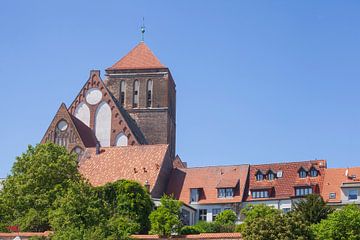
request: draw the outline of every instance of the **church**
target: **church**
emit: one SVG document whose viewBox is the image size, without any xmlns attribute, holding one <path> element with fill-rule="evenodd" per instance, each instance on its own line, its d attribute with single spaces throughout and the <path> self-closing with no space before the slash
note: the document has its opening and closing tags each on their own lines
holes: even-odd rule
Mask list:
<svg viewBox="0 0 360 240">
<path fill-rule="evenodd" d="M 172 195 L 183 203 L 182 212 L 184 224 L 192 225 L 198 221 L 214 221 L 217 214 L 226 209 L 233 209 L 241 222 L 240 210 L 248 204 L 265 204 L 286 212 L 291 210 L 295 202 L 309 194 L 319 194 L 331 204 L 337 206 L 354 203 L 360 204 L 360 168 L 342 169 L 328 169 L 326 160 L 310 160 L 306 161 L 253 165 L 241 163 L 228 166 L 195 167 L 189 168 L 176 153 L 176 84 L 169 69 L 157 58 L 145 43 L 142 41 L 125 56 L 105 70 L 105 80 L 101 79 L 99 70 L 90 71 L 89 77 L 70 105 L 61 104 L 43 137 L 41 144 L 50 141 L 65 147 L 70 152 L 77 154 L 79 172 L 94 186 L 99 186 L 122 179 L 134 180 L 145 186 L 149 191 L 156 205 L 163 194 Z M 337 174 L 337 181 L 332 177 Z"/>
</svg>

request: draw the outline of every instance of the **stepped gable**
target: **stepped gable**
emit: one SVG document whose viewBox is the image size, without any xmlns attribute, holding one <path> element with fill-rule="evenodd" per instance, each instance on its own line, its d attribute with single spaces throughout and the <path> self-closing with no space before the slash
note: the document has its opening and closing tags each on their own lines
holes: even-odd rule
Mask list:
<svg viewBox="0 0 360 240">
<path fill-rule="evenodd" d="M 340 203 L 342 202 L 341 198 L 342 194 L 341 187 L 344 186 L 350 187 L 355 185 L 360 186 L 360 167 L 353 167 L 351 168 L 330 168 L 325 170 L 325 176 L 324 181 L 323 190 L 321 194 L 324 200 L 330 203 Z M 330 199 L 330 193 L 335 193 L 335 198 Z"/>
<path fill-rule="evenodd" d="M 226 203 L 241 202 L 243 201 L 244 192 L 246 184 L 249 168 L 248 163 L 243 165 L 223 166 L 197 167 L 191 168 L 176 168 L 172 171 L 167 190 L 167 194 L 173 194 L 175 198 L 180 200 L 186 203 L 190 203 L 190 189 L 196 188 L 201 190 L 198 204 Z M 234 188 L 234 197 L 230 198 L 218 198 L 217 188 Z"/>
<path fill-rule="evenodd" d="M 157 145 L 141 145 L 118 147 L 109 147 L 101 148 L 99 154 L 96 154 L 96 148 L 87 148 L 79 163 L 79 172 L 94 186 L 100 186 L 122 179 L 134 180 L 143 185 L 147 182 L 150 184 L 150 190 L 153 197 L 160 197 L 165 190 L 165 186 L 168 180 L 168 174 L 171 170 L 172 166 L 168 150 L 168 145 L 164 144 Z"/>
<path fill-rule="evenodd" d="M 324 177 L 325 176 L 326 160 L 311 160 L 307 161 L 295 162 L 278 163 L 255 165 L 250 165 L 249 180 L 249 188 L 250 192 L 253 190 L 269 190 L 270 192 L 269 198 L 252 198 L 251 193 L 246 197 L 246 201 L 258 201 L 280 199 L 287 199 L 295 196 L 295 187 L 304 187 L 309 186 L 313 187 L 314 193 L 320 193 L 322 189 Z M 259 171 L 263 174 L 267 174 L 270 170 L 276 175 L 281 172 L 281 176 L 277 177 L 273 180 L 268 180 L 266 179 L 259 181 L 256 180 L 256 175 Z M 308 176 L 305 178 L 299 178 L 299 170 L 302 169 L 309 171 L 313 167 L 318 170 L 318 177 L 312 177 Z"/>
<path fill-rule="evenodd" d="M 111 130 L 110 145 L 113 146 L 115 141 L 116 135 L 123 131 L 128 138 L 129 145 L 142 144 L 147 144 L 147 142 L 140 130 L 135 123 L 121 106 L 117 102 L 114 98 L 101 79 L 100 75 L 100 71 L 96 70 L 90 71 L 90 76 L 88 80 L 78 94 L 68 109 L 71 114 L 75 115 L 76 109 L 80 104 L 84 104 L 88 107 L 90 112 L 89 123 L 88 123 L 90 128 L 93 129 L 95 128 L 94 118 L 96 110 L 99 104 L 103 102 L 107 103 L 110 106 L 112 119 L 111 120 Z M 98 89 L 102 92 L 102 97 L 99 103 L 93 104 L 89 104 L 86 100 L 86 95 L 89 90 L 94 88 Z"/>
</svg>

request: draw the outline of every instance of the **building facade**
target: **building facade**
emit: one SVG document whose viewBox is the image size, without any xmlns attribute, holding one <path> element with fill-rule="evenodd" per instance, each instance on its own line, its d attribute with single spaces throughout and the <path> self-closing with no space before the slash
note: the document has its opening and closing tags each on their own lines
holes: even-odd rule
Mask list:
<svg viewBox="0 0 360 240">
<path fill-rule="evenodd" d="M 190 225 L 200 221 L 214 221 L 219 213 L 228 209 L 234 210 L 241 222 L 240 210 L 250 204 L 264 204 L 287 212 L 291 210 L 295 202 L 310 194 L 320 194 L 329 204 L 339 206 L 350 203 L 360 203 L 360 168 L 340 169 L 327 169 L 326 160 L 312 160 L 306 161 L 255 165 L 243 164 L 228 166 L 190 167 L 176 155 L 176 86 L 170 70 L 160 62 L 144 42 L 141 42 L 126 55 L 110 67 L 105 70 L 105 81 L 101 79 L 100 70 L 92 70 L 87 80 L 69 107 L 62 102 L 41 141 L 43 143 L 50 141 L 65 147 L 71 152 L 78 155 L 79 172 L 94 186 L 99 186 L 122 179 L 136 180 L 148 188 L 156 204 L 164 193 L 172 195 L 184 203 L 182 213 L 184 223 Z"/>
</svg>

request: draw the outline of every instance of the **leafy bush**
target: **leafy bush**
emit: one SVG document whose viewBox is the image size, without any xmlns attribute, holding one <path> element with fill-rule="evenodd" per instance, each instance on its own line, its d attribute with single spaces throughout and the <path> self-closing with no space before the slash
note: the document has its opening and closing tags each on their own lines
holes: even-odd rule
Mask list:
<svg viewBox="0 0 360 240">
<path fill-rule="evenodd" d="M 199 221 L 194 227 L 201 233 L 219 233 L 221 228 L 221 225 L 215 222 L 213 222 Z"/>
<path fill-rule="evenodd" d="M 150 214 L 151 229 L 150 233 L 154 234 L 158 234 L 164 237 L 168 237 L 174 234 L 179 234 L 182 224 L 180 214 L 181 202 L 172 198 L 172 197 L 165 195 L 160 199 L 161 205 L 157 209 Z"/>
<path fill-rule="evenodd" d="M 183 226 L 185 227 L 181 228 L 180 234 L 183 235 L 195 234 L 199 234 L 201 232 L 194 226 Z"/>
<path fill-rule="evenodd" d="M 231 210 L 224 210 L 216 216 L 215 222 L 221 225 L 233 225 L 237 219 L 237 217 L 235 212 Z"/>
<path fill-rule="evenodd" d="M 355 205 L 348 205 L 343 208 L 336 211 L 330 214 L 327 219 L 322 220 L 320 223 L 312 226 L 315 235 L 315 239 L 320 240 L 327 239 L 340 240 L 344 239 L 353 240 L 360 240 L 360 208 Z"/>
</svg>

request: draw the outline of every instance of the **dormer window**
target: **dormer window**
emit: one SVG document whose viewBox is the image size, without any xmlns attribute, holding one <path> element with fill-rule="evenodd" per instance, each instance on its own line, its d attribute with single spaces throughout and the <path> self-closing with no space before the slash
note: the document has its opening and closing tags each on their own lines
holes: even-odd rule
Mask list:
<svg viewBox="0 0 360 240">
<path fill-rule="evenodd" d="M 299 178 L 306 178 L 307 176 L 307 171 L 306 173 L 305 169 L 301 168 L 299 171 Z"/>
<path fill-rule="evenodd" d="M 262 181 L 264 178 L 264 176 L 262 172 L 260 171 L 259 170 L 256 174 L 256 181 Z"/>
<path fill-rule="evenodd" d="M 275 179 L 275 174 L 270 170 L 267 174 L 267 179 L 270 180 L 270 181 Z"/>
<path fill-rule="evenodd" d="M 234 192 L 233 188 L 219 188 L 218 191 L 218 198 L 230 198 L 234 196 Z"/>
<path fill-rule="evenodd" d="M 313 177 L 317 177 L 318 175 L 318 170 L 314 168 L 311 168 L 310 172 L 310 176 Z"/>
<path fill-rule="evenodd" d="M 190 189 L 190 202 L 194 203 L 199 201 L 200 191 L 200 189 L 196 188 L 192 189 Z"/>
</svg>

